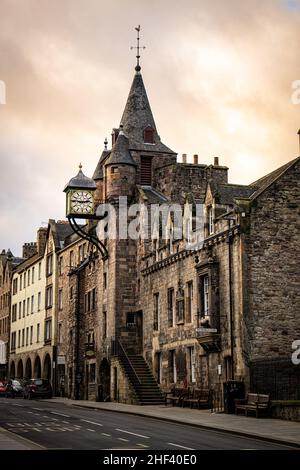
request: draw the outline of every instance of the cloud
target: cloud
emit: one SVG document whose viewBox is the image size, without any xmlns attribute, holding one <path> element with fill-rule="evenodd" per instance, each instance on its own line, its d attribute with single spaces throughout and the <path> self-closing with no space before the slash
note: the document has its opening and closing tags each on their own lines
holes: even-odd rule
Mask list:
<svg viewBox="0 0 300 470">
<path fill-rule="evenodd" d="M 131 83 L 135 58 L 129 46 L 135 43 L 134 25 L 142 24 L 142 44 L 147 45 L 142 55 L 142 71 L 159 132 L 164 143 L 179 153 L 199 154 L 201 162 L 210 163 L 214 156 L 219 156 L 221 163 L 230 167 L 230 178 L 232 182 L 248 183 L 296 156 L 298 149 L 297 135 L 300 107 L 292 104 L 292 82 L 300 78 L 299 62 L 300 12 L 298 0 L 249 0 L 242 2 L 235 0 L 212 0 L 160 1 L 116 0 L 109 2 L 98 0 L 0 0 L 0 79 L 6 83 L 6 105 L 0 105 L 0 124 L 1 194 L 0 199 L 1 247 L 11 247 L 18 254 L 23 241 L 33 241 L 38 226 L 49 218 L 62 218 L 64 213 L 64 185 L 75 172 L 81 160 L 88 175 L 92 174 L 103 147 L 103 140 L 119 122 Z"/>
</svg>

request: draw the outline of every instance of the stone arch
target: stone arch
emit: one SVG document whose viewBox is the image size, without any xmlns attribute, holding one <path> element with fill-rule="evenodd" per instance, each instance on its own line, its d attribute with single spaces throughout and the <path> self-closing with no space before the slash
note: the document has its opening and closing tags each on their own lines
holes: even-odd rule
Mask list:
<svg viewBox="0 0 300 470">
<path fill-rule="evenodd" d="M 22 359 L 19 359 L 17 366 L 17 378 L 22 379 L 24 376 L 24 372 L 23 363 Z"/>
<path fill-rule="evenodd" d="M 51 359 L 49 354 L 47 353 L 44 358 L 43 367 L 43 378 L 46 379 L 51 380 Z"/>
<path fill-rule="evenodd" d="M 25 375 L 26 379 L 31 379 L 32 377 L 32 363 L 30 357 L 28 357 L 26 362 L 25 371 Z"/>
<path fill-rule="evenodd" d="M 39 355 L 37 355 L 34 362 L 33 378 L 41 378 L 41 361 Z"/>
<path fill-rule="evenodd" d="M 98 400 L 101 401 L 105 401 L 109 399 L 110 395 L 110 365 L 107 359 L 103 358 L 100 365 L 99 372 L 99 381 L 100 383 L 98 393 Z"/>
<path fill-rule="evenodd" d="M 15 378 L 15 363 L 13 360 L 10 365 L 10 378 L 13 379 Z"/>
</svg>

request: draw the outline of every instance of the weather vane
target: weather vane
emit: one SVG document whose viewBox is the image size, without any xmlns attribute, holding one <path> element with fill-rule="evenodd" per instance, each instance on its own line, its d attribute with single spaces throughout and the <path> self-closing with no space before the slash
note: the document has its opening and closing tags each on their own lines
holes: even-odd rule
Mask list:
<svg viewBox="0 0 300 470">
<path fill-rule="evenodd" d="M 131 50 L 134 49 L 138 50 L 137 51 L 137 55 L 136 56 L 137 60 L 137 64 L 135 68 L 135 69 L 138 73 L 141 69 L 139 62 L 140 56 L 140 49 L 144 49 L 147 47 L 143 46 L 140 46 L 140 35 L 139 35 L 141 27 L 138 25 L 139 26 L 134 29 L 137 31 L 137 46 L 131 46 Z"/>
</svg>

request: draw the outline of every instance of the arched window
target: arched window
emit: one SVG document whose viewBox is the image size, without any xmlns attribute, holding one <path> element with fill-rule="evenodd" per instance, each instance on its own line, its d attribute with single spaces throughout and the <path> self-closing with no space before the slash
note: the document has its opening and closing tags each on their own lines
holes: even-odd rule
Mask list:
<svg viewBox="0 0 300 470">
<path fill-rule="evenodd" d="M 144 142 L 146 143 L 153 144 L 154 142 L 154 129 L 152 127 L 148 126 L 144 131 Z"/>
</svg>

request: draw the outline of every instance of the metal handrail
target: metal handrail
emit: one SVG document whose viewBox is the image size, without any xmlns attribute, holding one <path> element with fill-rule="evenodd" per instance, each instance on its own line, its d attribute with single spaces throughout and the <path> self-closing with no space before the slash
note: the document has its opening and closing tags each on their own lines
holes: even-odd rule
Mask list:
<svg viewBox="0 0 300 470">
<path fill-rule="evenodd" d="M 140 386 L 141 382 L 137 375 L 135 370 L 126 352 L 124 347 L 120 341 L 121 340 L 112 340 L 112 350 L 115 354 L 116 355 L 121 356 L 125 361 L 129 367 L 131 371 L 135 377 L 136 381 Z"/>
</svg>

